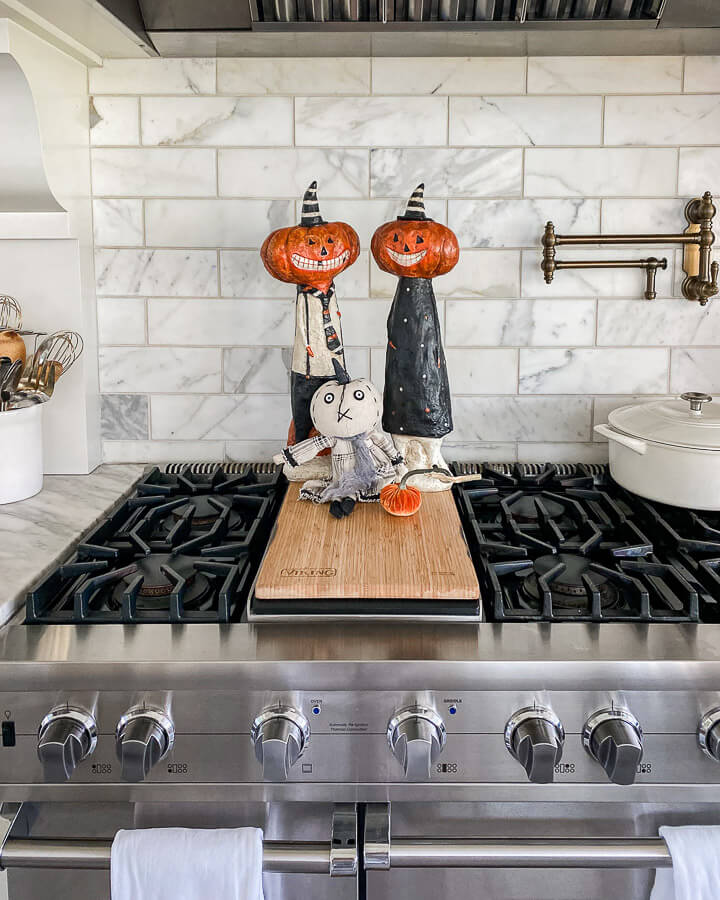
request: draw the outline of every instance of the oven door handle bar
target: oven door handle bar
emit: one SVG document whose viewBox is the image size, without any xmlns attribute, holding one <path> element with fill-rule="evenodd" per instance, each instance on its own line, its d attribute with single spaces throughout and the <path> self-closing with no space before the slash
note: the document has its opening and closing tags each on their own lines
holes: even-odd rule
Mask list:
<svg viewBox="0 0 720 900">
<path fill-rule="evenodd" d="M 369 803 L 366 808 L 363 862 L 365 869 L 385 870 L 393 868 L 662 868 L 672 867 L 672 859 L 663 838 L 575 838 L 509 839 L 466 838 L 392 838 L 391 833 L 391 812 L 389 803 Z"/>
<path fill-rule="evenodd" d="M 30 829 L 23 815 L 23 805 L 15 803 L 0 804 L 0 870 L 14 868 L 43 868 L 105 870 L 110 868 L 112 840 L 53 839 L 36 839 L 25 836 Z M 263 871 L 270 873 L 297 874 L 324 874 L 332 876 L 356 876 L 358 868 L 357 814 L 355 804 L 340 803 L 334 806 L 330 842 L 303 842 L 263 841 Z M 24 833 L 15 837 L 12 831 Z"/>
</svg>

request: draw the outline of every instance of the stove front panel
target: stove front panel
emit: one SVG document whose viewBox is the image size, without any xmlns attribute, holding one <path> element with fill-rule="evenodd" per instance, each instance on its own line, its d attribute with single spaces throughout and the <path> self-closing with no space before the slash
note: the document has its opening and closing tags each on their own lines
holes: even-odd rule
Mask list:
<svg viewBox="0 0 720 900">
<path fill-rule="evenodd" d="M 138 798 L 161 794 L 206 785 L 287 792 L 298 797 L 338 799 L 338 786 L 351 795 L 349 799 L 377 799 L 373 793 L 379 785 L 391 785 L 399 797 L 436 788 L 439 796 L 454 785 L 514 792 L 517 797 L 561 799 L 582 787 L 616 800 L 642 792 L 648 799 L 661 795 L 668 785 L 703 785 L 720 796 L 720 765 L 703 753 L 698 744 L 698 724 L 705 713 L 720 706 L 720 694 L 673 691 L 602 692 L 598 691 L 454 691 L 411 694 L 400 692 L 337 692 L 289 693 L 222 691 L 149 692 L 141 695 L 122 692 L 81 693 L 0 693 L 0 715 L 6 724 L 3 734 L 14 738 L 0 748 L 0 799 L 58 799 L 81 789 L 83 798 Z M 62 709 L 63 705 L 92 712 L 97 723 L 97 746 L 64 784 L 46 782 L 37 753 L 38 727 L 50 709 Z M 610 708 L 630 710 L 643 730 L 643 756 L 637 767 L 634 785 L 610 785 L 604 771 L 582 745 L 584 724 L 594 712 Z M 552 709 L 566 731 L 563 751 L 551 784 L 529 784 L 524 769 L 505 747 L 505 726 L 515 711 L 532 706 Z M 116 751 L 116 726 L 128 709 L 139 706 L 165 710 L 176 728 L 172 751 L 152 768 L 142 784 L 127 784 L 122 779 Z M 294 708 L 308 719 L 310 735 L 302 754 L 289 771 L 287 783 L 275 778 L 265 781 L 251 741 L 251 725 L 261 711 Z M 432 764 L 429 778 L 408 777 L 388 746 L 388 722 L 398 710 L 420 705 L 436 712 L 448 733 L 445 747 Z"/>
</svg>

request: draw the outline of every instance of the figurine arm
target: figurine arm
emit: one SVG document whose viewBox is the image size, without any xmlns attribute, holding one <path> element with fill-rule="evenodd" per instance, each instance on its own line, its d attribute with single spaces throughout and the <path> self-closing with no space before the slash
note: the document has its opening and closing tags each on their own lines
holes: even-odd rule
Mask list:
<svg viewBox="0 0 720 900">
<path fill-rule="evenodd" d="M 403 457 L 396 448 L 391 438 L 383 432 L 378 431 L 374 431 L 370 433 L 370 438 L 376 446 L 380 448 L 387 456 L 393 466 L 395 466 L 403 462 Z"/>
<path fill-rule="evenodd" d="M 323 435 L 316 435 L 297 444 L 287 447 L 273 458 L 276 463 L 281 464 L 286 463 L 293 467 L 297 466 L 312 459 L 323 450 L 332 447 L 334 443 L 334 439 Z"/>
</svg>

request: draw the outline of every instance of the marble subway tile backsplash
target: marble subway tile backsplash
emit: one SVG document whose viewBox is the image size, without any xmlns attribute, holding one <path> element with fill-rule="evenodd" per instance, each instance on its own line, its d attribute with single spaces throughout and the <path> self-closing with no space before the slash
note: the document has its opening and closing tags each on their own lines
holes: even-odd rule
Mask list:
<svg viewBox="0 0 720 900">
<path fill-rule="evenodd" d="M 104 456 L 111 462 L 268 459 L 283 442 L 289 422 L 289 366 L 294 323 L 294 287 L 270 278 L 257 251 L 270 230 L 298 221 L 302 193 L 317 178 L 322 214 L 350 222 L 361 236 L 361 258 L 336 280 L 349 369 L 383 384 L 387 316 L 397 280 L 378 270 L 367 251 L 375 227 L 402 212 L 412 188 L 424 181 L 428 214 L 456 230 L 461 247 L 460 263 L 434 282 L 454 399 L 455 430 L 446 441 L 447 458 L 498 461 L 604 461 L 608 445 L 591 430 L 618 406 L 685 390 L 720 391 L 720 300 L 701 307 L 679 298 L 681 255 L 671 247 L 559 249 L 559 258 L 631 259 L 652 255 L 668 257 L 668 270 L 658 272 L 656 301 L 642 300 L 644 281 L 640 270 L 561 270 L 547 286 L 540 270 L 540 236 L 548 218 L 560 233 L 674 232 L 683 229 L 685 202 L 708 188 L 720 195 L 720 58 L 705 57 L 497 58 L 210 59 L 110 60 L 90 73 L 90 130 Z"/>
</svg>

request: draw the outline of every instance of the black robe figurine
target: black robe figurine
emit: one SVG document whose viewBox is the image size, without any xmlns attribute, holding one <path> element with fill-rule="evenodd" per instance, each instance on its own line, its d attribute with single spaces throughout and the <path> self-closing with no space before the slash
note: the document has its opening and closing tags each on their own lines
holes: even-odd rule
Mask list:
<svg viewBox="0 0 720 900">
<path fill-rule="evenodd" d="M 399 277 L 387 324 L 388 332 L 382 424 L 404 456 L 409 469 L 426 469 L 434 466 L 447 467 L 441 452 L 441 441 L 453 428 L 450 390 L 432 278 L 450 272 L 458 261 L 459 251 L 456 237 L 450 229 L 426 216 L 424 202 L 424 185 L 420 184 L 413 192 L 404 215 L 379 227 L 372 238 L 372 253 L 380 268 Z M 413 485 L 424 491 L 446 490 L 450 486 L 430 477 L 414 476 Z"/>
</svg>

